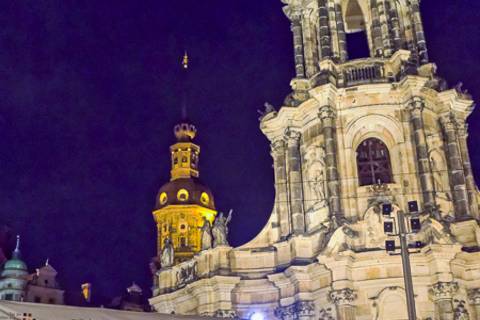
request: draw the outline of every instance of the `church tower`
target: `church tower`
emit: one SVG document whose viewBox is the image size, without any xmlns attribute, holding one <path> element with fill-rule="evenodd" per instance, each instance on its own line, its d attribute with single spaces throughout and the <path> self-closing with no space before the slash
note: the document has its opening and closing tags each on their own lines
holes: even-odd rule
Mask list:
<svg viewBox="0 0 480 320">
<path fill-rule="evenodd" d="M 196 268 L 181 263 L 180 270 L 195 270 L 176 273 L 167 269 L 159 274 L 159 288 L 150 303 L 158 311 L 168 313 L 224 316 L 245 319 L 337 319 L 344 320 L 367 319 L 390 320 L 419 319 L 480 319 L 480 262 L 479 193 L 473 177 L 467 145 L 468 128 L 465 122 L 474 109 L 472 97 L 459 86 L 449 87 L 446 81 L 436 74 L 436 65 L 429 60 L 418 0 L 282 0 L 293 34 L 295 75 L 291 82 L 292 91 L 278 109 L 268 104 L 260 120 L 260 128 L 270 142 L 273 161 L 276 197 L 270 219 L 256 238 L 239 248 L 206 250 L 188 262 Z M 355 60 L 357 47 L 350 45 L 363 34 L 368 53 Z M 408 247 L 415 249 L 408 264 L 399 257 L 399 246 Z M 399 221 L 410 221 L 407 232 Z M 408 274 L 402 266 L 411 265 L 412 275 Z"/>
<path fill-rule="evenodd" d="M 157 240 L 158 256 L 160 257 L 166 238 L 170 239 L 173 244 L 175 256 L 175 264 L 189 259 L 201 249 L 201 233 L 200 228 L 204 223 L 204 217 L 212 224 L 217 213 L 212 193 L 209 188 L 202 184 L 199 179 L 199 159 L 200 147 L 193 142 L 197 132 L 196 127 L 187 121 L 184 121 L 174 127 L 174 134 L 177 141 L 170 147 L 171 161 L 171 180 L 161 187 L 158 193 L 153 214 L 157 227 Z"/>
</svg>

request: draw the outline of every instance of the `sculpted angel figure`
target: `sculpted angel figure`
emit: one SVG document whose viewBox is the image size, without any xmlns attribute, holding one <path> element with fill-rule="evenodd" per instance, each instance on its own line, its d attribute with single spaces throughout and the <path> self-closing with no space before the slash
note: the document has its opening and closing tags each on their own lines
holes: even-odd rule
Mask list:
<svg viewBox="0 0 480 320">
<path fill-rule="evenodd" d="M 229 245 L 227 238 L 228 232 L 228 224 L 232 218 L 232 214 L 233 210 L 230 210 L 227 218 L 225 218 L 223 212 L 220 212 L 218 216 L 216 218 L 214 222 L 212 230 L 213 238 L 213 246 L 214 248 L 218 246 L 225 245 Z"/>
<path fill-rule="evenodd" d="M 202 251 L 211 249 L 212 247 L 212 230 L 211 225 L 207 218 L 203 216 L 204 223 L 202 227 L 200 228 L 201 232 L 201 249 Z"/>
<path fill-rule="evenodd" d="M 167 268 L 172 266 L 174 262 L 174 248 L 172 242 L 170 238 L 166 238 L 164 241 L 164 246 L 162 250 L 160 260 L 161 268 Z"/>
</svg>

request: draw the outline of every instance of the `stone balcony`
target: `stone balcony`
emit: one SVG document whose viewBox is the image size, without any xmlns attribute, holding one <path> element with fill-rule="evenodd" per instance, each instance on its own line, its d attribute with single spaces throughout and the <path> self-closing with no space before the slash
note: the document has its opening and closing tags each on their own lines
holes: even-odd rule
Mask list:
<svg viewBox="0 0 480 320">
<path fill-rule="evenodd" d="M 291 83 L 292 89 L 297 92 L 305 92 L 319 85 L 328 83 L 332 83 L 341 88 L 367 84 L 382 83 L 386 83 L 398 81 L 405 75 L 417 73 L 417 67 L 409 61 L 411 53 L 405 50 L 399 50 L 390 59 L 380 58 L 365 58 L 352 60 L 342 64 L 338 64 L 331 60 L 325 60 L 320 63 L 320 72 L 310 79 L 293 79 Z"/>
</svg>

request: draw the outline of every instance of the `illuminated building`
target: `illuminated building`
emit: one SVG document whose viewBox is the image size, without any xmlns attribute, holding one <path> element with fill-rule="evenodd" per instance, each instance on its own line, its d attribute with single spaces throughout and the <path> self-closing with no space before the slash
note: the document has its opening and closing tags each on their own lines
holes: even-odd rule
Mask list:
<svg viewBox="0 0 480 320">
<path fill-rule="evenodd" d="M 173 243 L 175 255 L 175 264 L 189 259 L 201 249 L 201 228 L 204 222 L 204 216 L 211 224 L 217 214 L 213 195 L 209 188 L 202 184 L 199 179 L 199 161 L 200 147 L 193 142 L 197 132 L 196 127 L 186 121 L 174 126 L 174 132 L 177 142 L 170 147 L 171 159 L 171 180 L 160 188 L 157 196 L 155 209 L 153 214 L 157 228 L 158 236 L 157 249 L 160 257 L 166 237 L 170 239 Z"/>
<path fill-rule="evenodd" d="M 259 127 L 270 141 L 274 168 L 276 199 L 269 221 L 255 239 L 238 248 L 221 247 L 205 250 L 173 268 L 160 270 L 157 275 L 157 288 L 149 303 L 159 312 L 204 316 L 278 319 L 407 320 L 406 293 L 400 256 L 386 252 L 386 242 L 397 239 L 384 230 L 384 222 L 396 221 L 405 212 L 418 219 L 420 230 L 408 237 L 408 241 L 417 246 L 411 260 L 417 319 L 480 319 L 480 262 L 479 193 L 473 177 L 467 145 L 467 119 L 474 107 L 472 97 L 459 86 L 452 88 L 436 72 L 437 66 L 429 60 L 418 0 L 283 0 L 285 13 L 290 21 L 294 44 L 295 77 L 291 82 L 292 92 L 278 109 L 267 104 Z M 347 45 L 357 34 L 364 34 L 369 53 L 363 58 L 352 59 Z M 389 206 L 393 210 L 387 215 L 382 211 Z"/>
</svg>

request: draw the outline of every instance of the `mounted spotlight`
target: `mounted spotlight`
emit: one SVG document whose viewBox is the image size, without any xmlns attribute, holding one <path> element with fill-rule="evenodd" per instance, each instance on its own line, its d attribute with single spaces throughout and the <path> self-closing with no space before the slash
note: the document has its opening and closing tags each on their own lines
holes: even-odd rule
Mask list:
<svg viewBox="0 0 480 320">
<path fill-rule="evenodd" d="M 414 213 L 418 212 L 418 202 L 416 201 L 409 201 L 408 204 L 408 209 L 410 213 Z"/>
<path fill-rule="evenodd" d="M 392 210 L 392 204 L 388 203 L 384 203 L 382 206 L 382 214 L 385 215 L 389 216 L 391 214 Z"/>
<path fill-rule="evenodd" d="M 250 317 L 250 320 L 264 320 L 264 315 L 262 313 L 258 312 L 254 312 Z"/>
<path fill-rule="evenodd" d="M 412 232 L 419 232 L 421 229 L 421 223 L 419 218 L 411 218 L 410 220 L 410 224 Z"/>
<path fill-rule="evenodd" d="M 389 240 L 385 241 L 385 247 L 387 252 L 394 252 L 395 250 L 395 241 L 393 240 Z"/>
<path fill-rule="evenodd" d="M 384 224 L 384 232 L 388 234 L 389 233 L 393 233 L 393 229 L 394 225 L 393 222 L 389 221 L 385 221 Z"/>
</svg>

